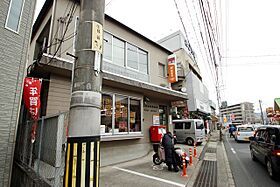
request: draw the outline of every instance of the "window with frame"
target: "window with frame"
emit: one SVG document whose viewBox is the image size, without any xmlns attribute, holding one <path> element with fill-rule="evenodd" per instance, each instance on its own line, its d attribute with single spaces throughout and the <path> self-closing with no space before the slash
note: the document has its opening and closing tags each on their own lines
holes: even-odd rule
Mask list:
<svg viewBox="0 0 280 187">
<path fill-rule="evenodd" d="M 139 49 L 138 48 L 139 54 L 139 71 L 143 73 L 148 74 L 148 53 L 146 51 Z"/>
<path fill-rule="evenodd" d="M 178 122 L 177 124 L 176 122 L 174 126 L 176 127 L 173 129 L 177 129 L 175 130 L 179 129 L 183 130 L 183 123 L 182 122 Z"/>
<path fill-rule="evenodd" d="M 100 130 L 102 135 L 111 134 L 127 134 L 136 132 L 141 133 L 142 128 L 141 127 L 142 123 L 141 112 L 142 110 L 141 99 L 134 98 L 127 96 L 123 96 L 115 94 L 102 94 L 101 113 L 101 125 Z"/>
<path fill-rule="evenodd" d="M 125 65 L 125 42 L 115 37 L 113 37 L 113 63 L 118 65 L 123 66 Z"/>
<path fill-rule="evenodd" d="M 159 72 L 159 76 L 164 77 L 166 77 L 166 66 L 162 63 L 159 62 L 158 65 Z"/>
<path fill-rule="evenodd" d="M 193 122 L 185 122 L 185 129 L 191 129 L 191 123 Z"/>
<path fill-rule="evenodd" d="M 7 16 L 6 23 L 6 27 L 16 32 L 18 32 L 19 28 L 20 22 L 23 6 L 24 0 L 11 0 L 10 3 L 9 11 Z"/>
<path fill-rule="evenodd" d="M 127 43 L 127 67 L 137 70 L 138 70 L 143 73 L 147 74 L 148 72 L 148 53 L 145 51 L 129 43 Z"/>
<path fill-rule="evenodd" d="M 114 133 L 124 132 L 128 132 L 128 98 L 123 96 L 116 95 L 115 98 L 115 124 Z"/>
<path fill-rule="evenodd" d="M 101 111 L 101 134 L 110 133 L 112 133 L 113 125 L 112 127 L 113 112 L 112 114 L 113 104 L 113 98 L 112 96 L 107 94 L 103 94 L 102 96 Z"/>
<path fill-rule="evenodd" d="M 104 60 L 118 65 L 124 67 L 128 67 L 130 68 L 138 71 L 145 74 L 148 74 L 148 52 L 145 51 L 141 49 L 136 46 L 122 40 L 114 36 L 107 32 L 104 32 L 104 47 L 103 56 Z"/>
<path fill-rule="evenodd" d="M 130 108 L 129 106 L 130 114 L 130 122 L 129 131 L 132 132 L 141 132 L 141 105 L 140 100 L 134 99 L 130 99 Z"/>
<path fill-rule="evenodd" d="M 113 36 L 110 34 L 106 32 L 104 32 L 104 46 L 103 57 L 104 59 L 109 61 L 112 62 L 112 40 Z"/>
</svg>

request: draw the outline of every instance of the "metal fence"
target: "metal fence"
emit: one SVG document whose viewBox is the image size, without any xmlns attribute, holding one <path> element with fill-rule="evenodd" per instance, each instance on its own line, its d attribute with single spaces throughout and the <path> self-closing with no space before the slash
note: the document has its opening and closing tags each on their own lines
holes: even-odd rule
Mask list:
<svg viewBox="0 0 280 187">
<path fill-rule="evenodd" d="M 64 163 L 66 147 L 66 131 L 68 125 L 69 113 L 62 113 L 49 117 L 42 117 L 38 122 L 36 132 L 36 138 L 34 143 L 31 143 L 31 135 L 32 127 L 35 121 L 27 121 L 26 123 L 19 125 L 15 155 L 16 159 L 25 165 L 28 165 L 30 169 L 34 170 L 38 175 L 46 180 L 52 186 L 62 186 L 63 181 L 64 169 Z"/>
</svg>

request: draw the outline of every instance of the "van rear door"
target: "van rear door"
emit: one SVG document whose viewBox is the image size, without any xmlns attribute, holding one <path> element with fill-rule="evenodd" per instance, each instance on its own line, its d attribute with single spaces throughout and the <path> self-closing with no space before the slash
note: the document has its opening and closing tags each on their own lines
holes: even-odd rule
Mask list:
<svg viewBox="0 0 280 187">
<path fill-rule="evenodd" d="M 176 122 L 172 123 L 174 124 L 174 131 L 176 131 L 176 135 L 178 143 L 179 142 L 181 142 L 185 140 L 184 137 L 185 136 L 184 131 L 184 123 L 182 122 Z"/>
<path fill-rule="evenodd" d="M 205 133 L 203 121 L 195 121 L 195 131 L 196 139 L 199 139 L 197 138 L 201 139 L 202 138 L 203 139 L 205 135 Z"/>
</svg>

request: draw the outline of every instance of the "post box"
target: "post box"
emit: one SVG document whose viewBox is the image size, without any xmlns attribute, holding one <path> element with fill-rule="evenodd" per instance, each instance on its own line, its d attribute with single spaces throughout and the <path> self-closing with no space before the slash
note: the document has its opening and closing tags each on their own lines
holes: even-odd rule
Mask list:
<svg viewBox="0 0 280 187">
<path fill-rule="evenodd" d="M 155 143 L 159 143 L 160 142 L 162 137 L 166 132 L 166 126 L 162 125 L 152 125 L 150 128 L 150 136 L 151 142 Z"/>
</svg>

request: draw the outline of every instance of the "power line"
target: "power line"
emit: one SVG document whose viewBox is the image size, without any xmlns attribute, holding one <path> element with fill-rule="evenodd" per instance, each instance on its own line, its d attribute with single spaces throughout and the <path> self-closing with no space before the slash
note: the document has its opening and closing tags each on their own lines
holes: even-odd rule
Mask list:
<svg viewBox="0 0 280 187">
<path fill-rule="evenodd" d="M 224 66 L 222 65 L 221 67 L 229 68 L 227 67 L 231 66 L 251 66 L 262 65 L 266 65 L 264 66 L 269 65 L 280 65 L 280 61 L 275 61 L 277 62 L 248 62 L 238 63 L 234 63 L 228 64 Z"/>
<path fill-rule="evenodd" d="M 197 42 L 198 42 L 199 51 L 200 51 L 204 64 L 205 62 L 206 64 L 203 53 L 202 52 L 200 42 L 197 35 L 196 30 L 194 26 L 194 25 L 190 11 L 189 7 L 188 6 L 187 1 L 185 0 L 185 4 L 188 12 L 188 14 L 190 18 L 191 24 L 195 34 Z M 213 85 L 215 85 L 213 76 L 213 72 L 211 71 L 211 67 L 209 67 L 210 69 L 210 80 L 212 81 Z M 208 57 L 206 54 L 206 58 L 208 58 Z M 205 69 L 208 70 L 208 68 Z"/>
<path fill-rule="evenodd" d="M 69 18 L 67 23 L 66 26 L 65 30 L 62 36 L 61 41 L 60 41 L 56 51 L 55 52 L 53 56 L 48 63 L 46 63 L 47 65 L 50 64 L 58 52 L 62 44 L 66 33 L 68 29 L 70 24 L 72 21 L 73 16 L 77 8 L 77 6 L 76 2 L 74 2 L 72 7 L 71 8 L 69 12 Z"/>
<path fill-rule="evenodd" d="M 187 33 L 183 20 L 181 16 L 180 11 L 176 2 L 176 0 L 174 0 L 175 6 L 177 10 L 178 15 L 180 19 L 181 23 L 183 27 L 186 39 L 186 46 L 191 54 L 193 59 L 195 60 L 193 61 L 196 61 L 194 52 L 190 44 Z"/>
<path fill-rule="evenodd" d="M 215 68 L 216 66 L 216 62 L 215 55 L 211 38 L 210 32 L 208 26 L 207 22 L 206 18 L 207 19 L 204 9 L 202 0 L 199 0 L 199 2 L 202 18 L 204 25 L 206 36 L 206 40 L 208 48 L 208 50 L 210 58 L 212 61 L 214 65 Z M 215 79 L 217 85 L 217 73 Z M 208 38 L 210 39 L 207 39 Z"/>
<path fill-rule="evenodd" d="M 222 56 L 222 58 L 228 58 L 226 59 L 235 58 L 256 58 L 271 57 L 280 57 L 280 54 L 271 54 L 265 55 L 266 54 L 262 55 L 251 55 L 237 56 Z"/>
</svg>

